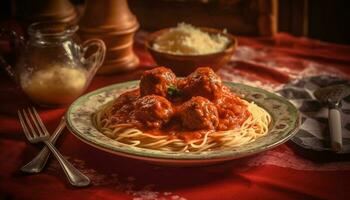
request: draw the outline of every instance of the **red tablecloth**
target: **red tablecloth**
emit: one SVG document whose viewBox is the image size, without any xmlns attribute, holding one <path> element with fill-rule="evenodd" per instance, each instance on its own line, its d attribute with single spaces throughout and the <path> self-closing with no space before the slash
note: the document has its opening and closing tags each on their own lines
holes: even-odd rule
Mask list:
<svg viewBox="0 0 350 200">
<path fill-rule="evenodd" d="M 183 168 L 151 165 L 140 161 L 124 158 L 103 152 L 83 143 L 66 130 L 64 134 L 60 139 L 57 147 L 75 166 L 92 179 L 92 186 L 85 188 L 74 188 L 69 185 L 56 160 L 52 159 L 43 173 L 32 175 L 20 173 L 19 168 L 33 157 L 42 146 L 33 146 L 26 141 L 17 119 L 16 110 L 29 104 L 28 100 L 15 85 L 5 75 L 1 75 L 0 84 L 0 199 L 132 199 L 136 200 L 153 199 L 175 200 L 194 199 L 329 199 L 350 199 L 350 159 L 348 155 L 337 156 L 330 153 L 320 153 L 307 151 L 288 143 L 266 152 L 251 157 L 212 166 Z M 350 78 L 350 47 L 325 43 L 304 38 L 299 38 L 281 33 L 272 38 L 258 38 L 238 37 L 239 46 L 231 62 L 219 71 L 220 76 L 225 80 L 240 82 L 262 87 L 269 90 L 274 90 L 291 80 L 301 77 L 322 74 L 333 74 Z M 138 79 L 144 67 L 128 73 L 106 76 L 96 76 L 88 90 L 90 91 L 111 84 L 134 79 Z M 53 131 L 66 108 L 52 108 L 50 109 L 40 109 L 40 114 L 47 126 Z M 142 66 L 153 65 L 152 61 L 142 45 L 142 39 L 146 33 L 139 33 L 136 39 L 135 50 L 140 58 Z"/>
</svg>

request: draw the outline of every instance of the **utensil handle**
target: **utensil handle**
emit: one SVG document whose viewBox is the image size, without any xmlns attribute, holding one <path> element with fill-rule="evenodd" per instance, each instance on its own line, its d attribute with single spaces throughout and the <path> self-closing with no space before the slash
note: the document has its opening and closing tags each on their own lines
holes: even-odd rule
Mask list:
<svg viewBox="0 0 350 200">
<path fill-rule="evenodd" d="M 63 169 L 70 183 L 74 186 L 78 187 L 82 187 L 86 186 L 90 184 L 90 179 L 79 171 L 79 170 L 74 167 L 71 163 L 66 160 L 54 146 L 53 144 L 48 141 L 44 141 L 44 142 L 54 155 L 60 164 Z"/>
<path fill-rule="evenodd" d="M 331 108 L 329 111 L 329 125 L 330 129 L 331 141 L 332 150 L 337 152 L 341 150 L 342 148 L 342 136 L 341 123 L 341 119 L 340 112 L 339 110 L 335 108 Z"/>
<path fill-rule="evenodd" d="M 47 146 L 46 146 L 37 154 L 38 155 L 34 158 L 28 163 L 21 168 L 21 171 L 28 173 L 38 173 L 42 171 L 46 164 L 51 153 Z M 54 145 L 61 134 L 61 133 L 65 126 L 65 117 L 62 117 L 60 122 L 59 124 L 50 138 L 49 141 Z"/>
</svg>

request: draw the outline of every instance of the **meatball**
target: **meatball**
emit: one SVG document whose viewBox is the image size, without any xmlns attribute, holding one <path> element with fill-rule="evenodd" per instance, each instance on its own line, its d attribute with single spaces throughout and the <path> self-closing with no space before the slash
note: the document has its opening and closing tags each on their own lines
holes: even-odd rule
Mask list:
<svg viewBox="0 0 350 200">
<path fill-rule="evenodd" d="M 124 106 L 128 105 L 132 105 L 132 104 L 139 96 L 139 90 L 137 89 L 135 90 L 129 91 L 122 94 L 113 102 L 113 106 L 111 107 L 111 111 L 112 113 L 116 113 L 119 110 Z"/>
<path fill-rule="evenodd" d="M 206 98 L 210 100 L 214 100 L 220 98 L 222 91 L 222 82 L 219 76 L 215 74 L 215 73 L 211 68 L 207 67 L 201 67 L 192 73 L 187 77 L 179 82 L 178 87 L 182 90 L 185 95 L 189 97 L 196 96 L 201 96 Z"/>
<path fill-rule="evenodd" d="M 157 128 L 157 129 L 161 128 L 163 124 L 167 123 L 171 118 L 174 112 L 171 103 L 165 98 L 160 96 L 154 95 L 147 95 L 138 99 L 135 103 L 135 118 L 139 121 L 141 122 L 149 128 Z"/>
<path fill-rule="evenodd" d="M 125 123 L 130 122 L 126 119 L 130 119 L 128 117 L 129 113 L 133 110 L 133 104 L 139 96 L 139 90 L 137 89 L 138 90 L 134 90 L 126 92 L 122 94 L 116 99 L 113 101 L 111 106 L 109 107 L 108 108 L 106 112 L 110 114 L 112 116 L 113 123 Z"/>
<path fill-rule="evenodd" d="M 250 114 L 251 113 L 247 110 L 247 106 L 244 101 L 237 96 L 231 93 L 226 93 L 221 98 L 216 101 L 215 102 L 218 112 L 220 119 L 220 123 L 217 129 L 220 130 L 225 130 L 232 129 L 237 126 L 239 126 L 247 119 Z"/>
<path fill-rule="evenodd" d="M 219 120 L 218 112 L 214 104 L 207 99 L 199 96 L 195 97 L 193 97 L 188 101 L 183 104 L 179 109 L 179 113 L 182 125 L 187 129 L 192 130 L 196 130 L 203 129 L 210 130 L 214 129 L 218 126 Z"/>
<path fill-rule="evenodd" d="M 116 124 L 123 123 L 133 123 L 132 113 L 134 109 L 134 103 L 137 99 L 139 96 L 139 90 L 137 89 L 135 90 L 129 91 L 122 94 L 115 100 L 113 101 L 111 106 L 108 106 L 108 109 L 105 111 L 111 116 L 112 123 L 118 123 Z"/>
<path fill-rule="evenodd" d="M 152 94 L 161 96 L 166 97 L 168 92 L 168 88 L 171 86 L 176 86 L 176 76 L 171 70 L 164 67 L 159 67 L 154 69 L 146 71 L 143 74 L 140 81 L 140 88 L 141 96 L 149 95 L 153 95 Z"/>
</svg>

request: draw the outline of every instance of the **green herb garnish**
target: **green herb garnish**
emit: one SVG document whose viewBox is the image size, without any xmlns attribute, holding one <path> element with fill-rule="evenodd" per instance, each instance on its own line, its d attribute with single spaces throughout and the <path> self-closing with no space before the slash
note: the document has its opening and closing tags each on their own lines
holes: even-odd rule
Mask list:
<svg viewBox="0 0 350 200">
<path fill-rule="evenodd" d="M 167 90 L 167 92 L 168 96 L 173 97 L 177 97 L 182 96 L 182 91 L 179 89 L 174 85 L 170 85 Z"/>
</svg>

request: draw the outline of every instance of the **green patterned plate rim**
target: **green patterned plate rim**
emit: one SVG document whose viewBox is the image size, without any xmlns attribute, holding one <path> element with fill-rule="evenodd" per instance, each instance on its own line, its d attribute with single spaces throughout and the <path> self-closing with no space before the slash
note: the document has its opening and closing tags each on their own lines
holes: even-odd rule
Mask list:
<svg viewBox="0 0 350 200">
<path fill-rule="evenodd" d="M 112 153 L 129 157 L 155 160 L 159 159 L 174 160 L 229 160 L 243 157 L 258 153 L 272 148 L 285 142 L 293 136 L 298 131 L 300 124 L 300 115 L 297 109 L 285 98 L 273 93 L 266 91 L 262 89 L 241 84 L 229 82 L 224 82 L 231 90 L 250 102 L 252 101 L 269 112 L 272 117 L 272 121 L 270 125 L 268 134 L 250 143 L 244 145 L 238 148 L 200 152 L 167 152 L 156 150 L 152 150 L 135 147 L 124 144 L 111 139 L 101 133 L 93 126 L 92 115 L 105 104 L 111 101 L 124 92 L 138 87 L 139 80 L 115 84 L 93 91 L 82 96 L 72 103 L 67 111 L 66 116 L 67 126 L 73 134 L 84 142 L 102 150 Z"/>
</svg>

